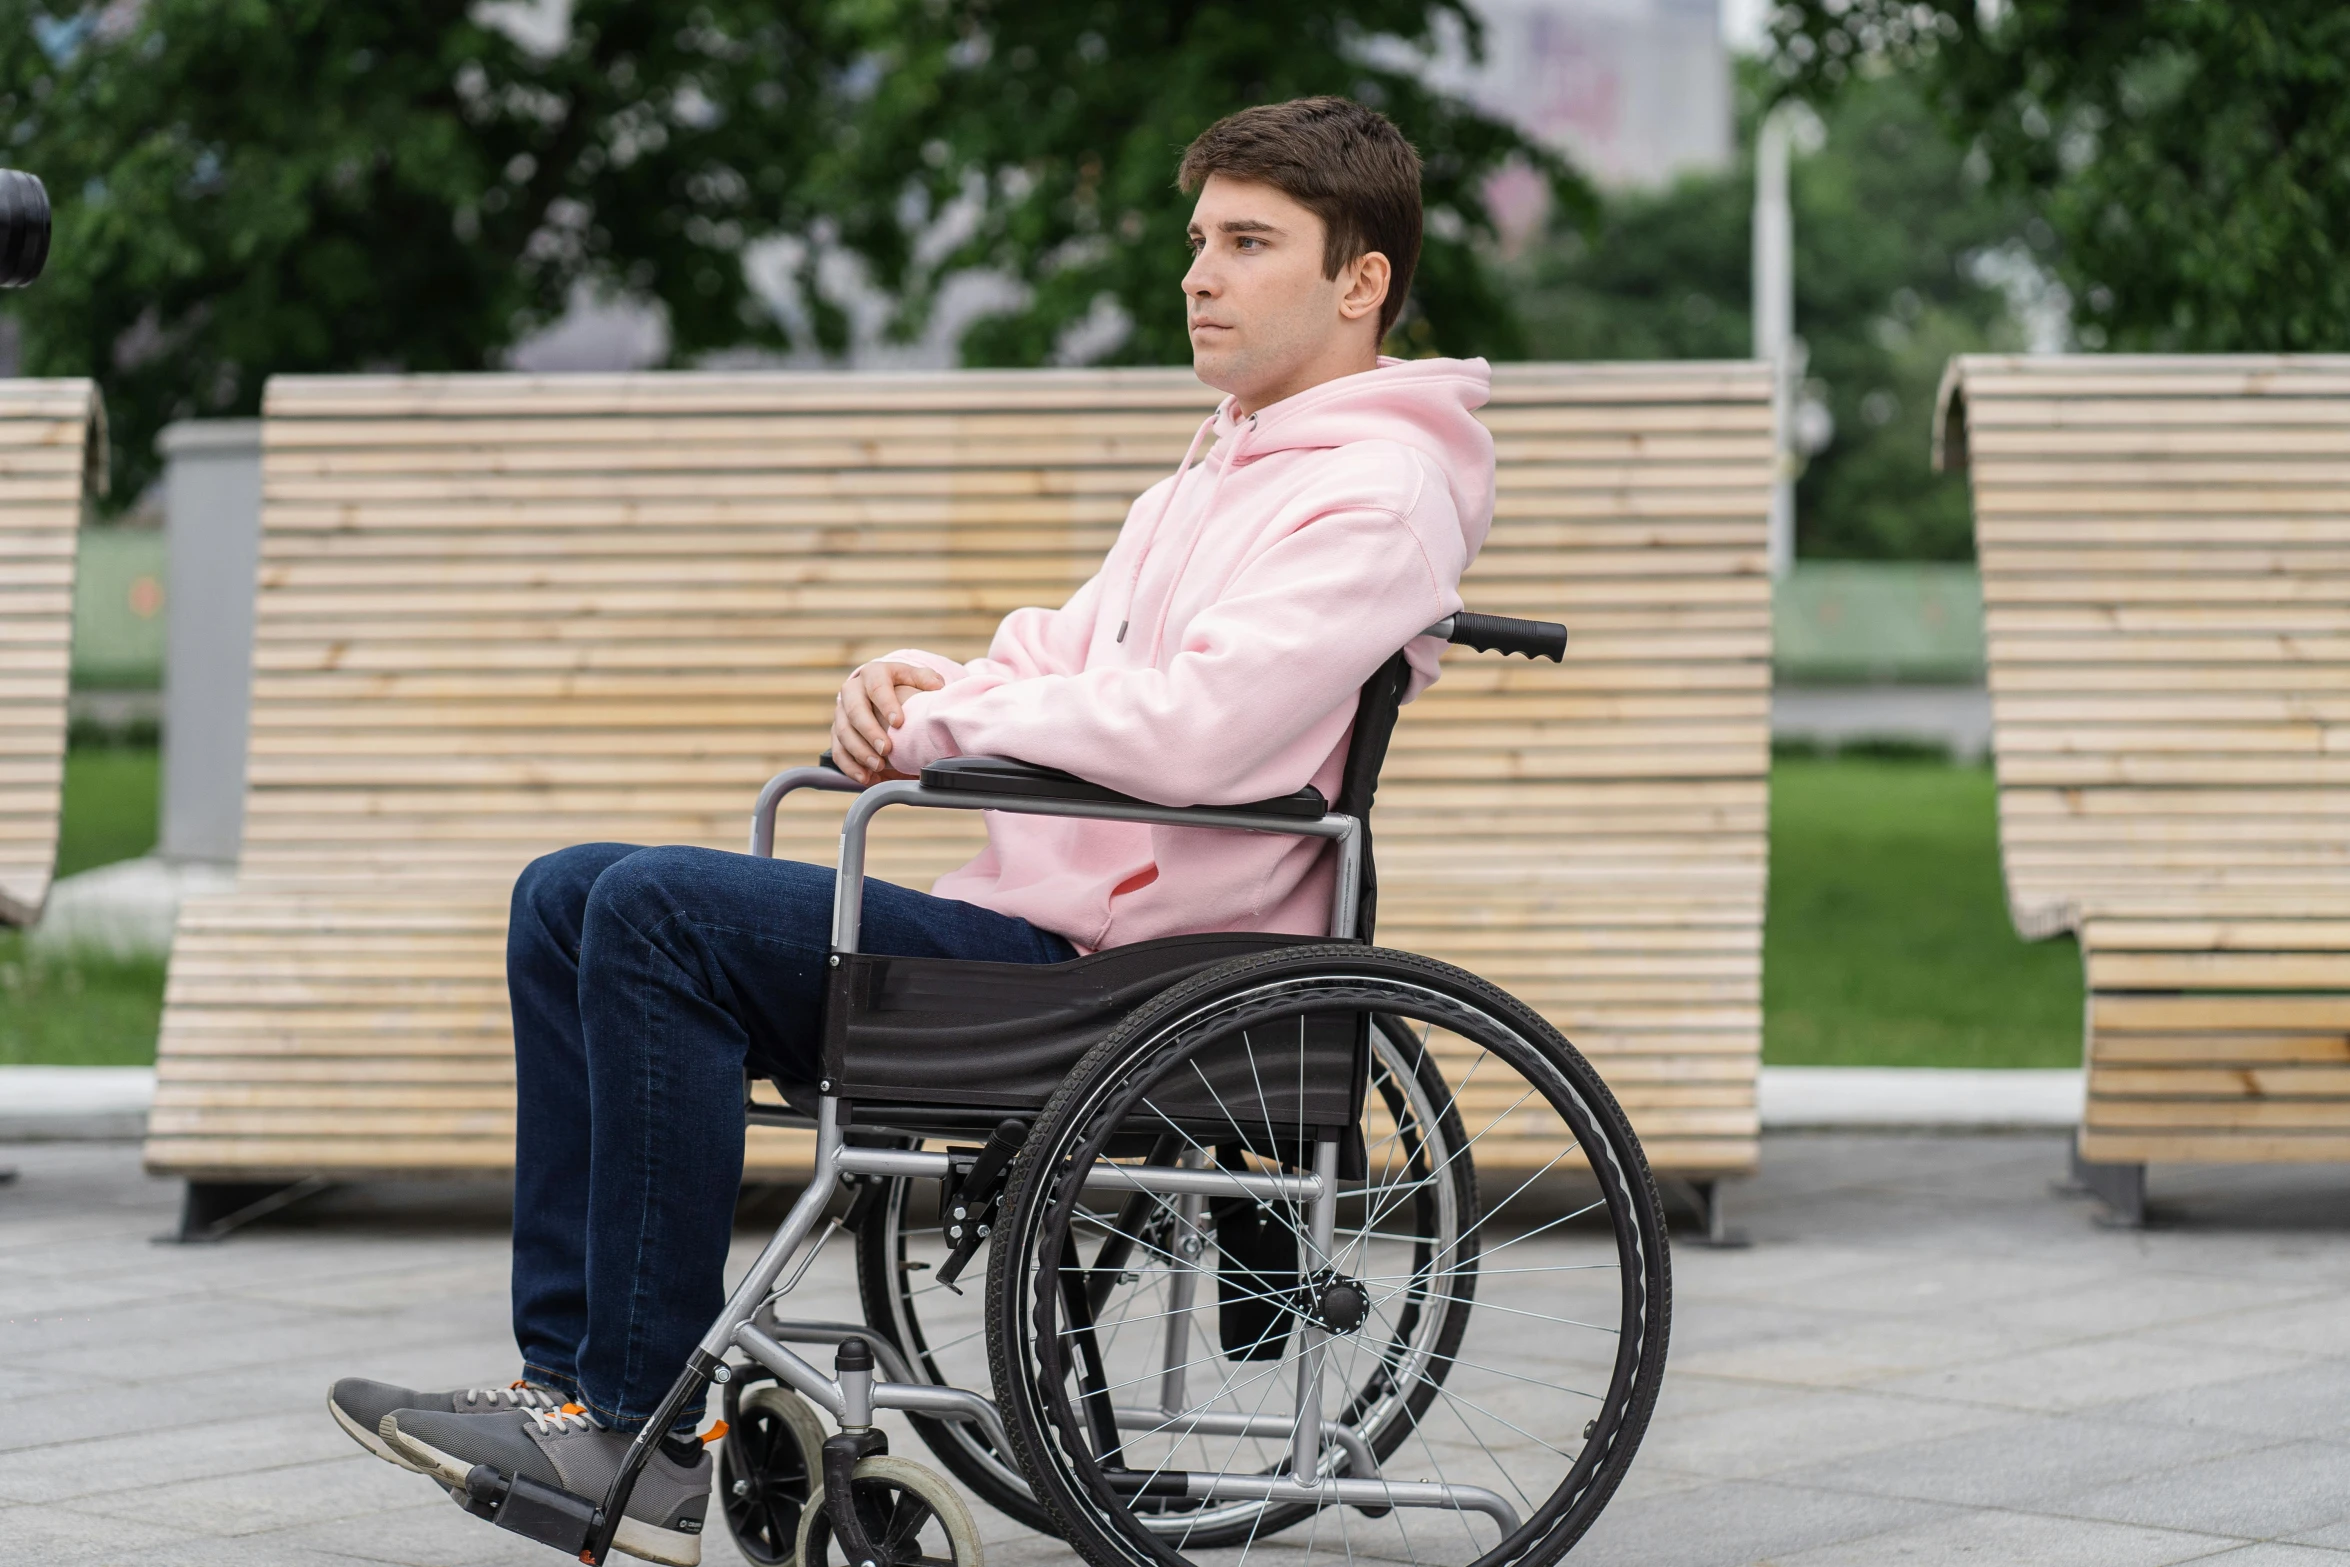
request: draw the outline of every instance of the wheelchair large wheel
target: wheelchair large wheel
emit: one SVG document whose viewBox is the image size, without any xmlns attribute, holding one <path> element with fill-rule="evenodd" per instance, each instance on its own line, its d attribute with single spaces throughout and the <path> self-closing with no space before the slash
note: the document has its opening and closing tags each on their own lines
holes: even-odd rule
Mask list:
<svg viewBox="0 0 2350 1567">
<path fill-rule="evenodd" d="M 1045 1110 L 1015 1165 L 987 1281 L 992 1373 L 1019 1460 L 1068 1541 L 1095 1566 L 1379 1557 L 1430 1567 L 1546 1567 L 1581 1537 L 1620 1483 L 1647 1425 L 1664 1366 L 1671 1289 L 1662 1213 L 1638 1143 L 1612 1097 L 1573 1046 L 1523 1004 L 1461 970 L 1404 953 L 1337 945 L 1259 954 L 1218 966 L 1143 1006 L 1087 1056 Z M 1439 1085 L 1427 1133 L 1406 1133 L 1380 1094 L 1365 1094 L 1354 1127 L 1333 1124 L 1332 1028 L 1368 1012 L 1391 1053 L 1410 1040 L 1412 1081 Z M 1420 1217 L 1472 1165 L 1477 1181 L 1451 1232 Z"/>
<path fill-rule="evenodd" d="M 1383 1131 L 1372 1156 L 1385 1179 L 1435 1178 L 1384 1222 L 1384 1229 L 1407 1237 L 1419 1258 L 1453 1251 L 1473 1266 L 1478 1195 L 1473 1161 L 1459 1155 L 1466 1137 L 1439 1074 L 1412 1024 L 1400 1018 L 1381 1018 L 1371 1041 L 1368 1081 Z M 949 1249 L 936 1215 L 921 1211 L 916 1181 L 889 1181 L 857 1232 L 857 1273 L 867 1324 L 891 1338 L 923 1380 L 951 1386 L 979 1386 L 988 1375 L 984 1298 L 976 1279 L 960 1294 L 936 1284 L 935 1273 Z M 1349 1391 L 1348 1404 L 1371 1434 L 1365 1440 L 1380 1457 L 1405 1438 L 1417 1413 L 1436 1395 L 1434 1379 L 1397 1380 L 1388 1367 L 1441 1363 L 1459 1341 L 1469 1302 L 1466 1288 L 1449 1300 L 1405 1304 L 1395 1315 L 1393 1340 L 1385 1353 L 1367 1360 L 1362 1383 Z M 1013 1454 L 997 1452 L 980 1427 L 911 1416 L 909 1421 L 944 1466 L 989 1505 L 1038 1532 L 1058 1533 L 1057 1522 L 1034 1498 Z M 1229 1526 L 1243 1532 L 1263 1524 L 1253 1512 Z M 1195 1542 L 1203 1538 L 1194 1519 L 1188 1527 Z M 1305 1509 L 1278 1510 L 1293 1521 Z"/>
</svg>

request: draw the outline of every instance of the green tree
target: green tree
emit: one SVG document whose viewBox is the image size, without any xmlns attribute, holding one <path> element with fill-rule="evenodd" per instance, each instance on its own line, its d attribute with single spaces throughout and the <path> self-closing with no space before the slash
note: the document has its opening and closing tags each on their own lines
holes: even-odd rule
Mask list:
<svg viewBox="0 0 2350 1567">
<path fill-rule="evenodd" d="M 751 236 L 807 222 L 840 161 L 825 131 L 841 42 L 820 6 L 579 0 L 567 42 L 543 54 L 478 21 L 468 0 L 148 0 L 139 8 L 60 7 L 0 0 L 0 113 L 13 161 L 45 176 L 58 206 L 50 276 L 16 303 L 29 373 L 99 375 L 109 397 L 122 497 L 133 497 L 153 469 L 152 435 L 172 418 L 252 412 L 272 372 L 483 368 L 521 335 L 561 314 L 576 283 L 602 283 L 660 300 L 679 353 L 781 336 L 746 284 L 739 252 Z"/>
<path fill-rule="evenodd" d="M 2055 266 L 2073 294 L 2075 328 L 2084 346 L 2195 350 L 2308 351 L 2350 348 L 2350 9 L 2333 0 L 2162 0 L 2093 6 L 2048 0 L 1784 0 L 1773 23 L 1786 87 L 1822 101 L 1888 67 L 1911 75 L 1960 141 L 1979 150 L 1996 180 L 2031 199 L 2060 240 Z"/>
<path fill-rule="evenodd" d="M 1506 126 L 1422 85 L 1411 64 L 1448 20 L 1475 32 L 1462 0 L 1264 0 L 1254 5 L 1122 6 L 1097 0 L 575 0 L 567 35 L 526 48 L 470 0 L 146 0 L 138 7 L 0 0 L 0 118 L 13 162 L 44 175 L 59 207 L 50 277 L 14 304 L 28 372 L 100 376 L 115 424 L 119 498 L 134 498 L 154 469 L 153 434 L 172 418 L 252 413 L 271 373 L 479 369 L 560 313 L 582 285 L 659 304 L 677 363 L 723 347 L 792 347 L 793 336 L 745 274 L 745 249 L 773 239 L 799 301 L 801 340 L 836 351 L 848 340 L 842 302 L 816 283 L 825 256 L 846 253 L 896 305 L 892 330 L 918 333 L 948 277 L 988 267 L 1029 286 L 1024 304 L 971 330 L 965 356 L 989 365 L 1045 363 L 1071 326 L 1111 303 L 1133 323 L 1111 358 L 1152 363 L 1188 358 L 1177 301 L 1188 203 L 1172 186 L 1180 147 L 1215 117 L 1254 102 L 1318 91 L 1346 92 L 1387 109 L 1427 156 L 1431 233 L 1402 350 L 1513 352 L 1516 320 L 1478 246 L 1490 227 L 1480 195 L 1486 176 L 1513 158 L 1541 167 L 1570 207 L 1586 193 L 1562 164 Z"/>
<path fill-rule="evenodd" d="M 1384 111 L 1423 154 L 1429 229 L 1409 316 L 1399 325 L 1398 352 L 1522 353 L 1515 312 L 1487 256 L 1493 228 L 1482 195 L 1487 178 L 1514 158 L 1545 173 L 1565 210 L 1588 214 L 1590 193 L 1559 159 L 1509 126 L 1427 86 L 1415 67 L 1448 24 L 1475 41 L 1480 27 L 1464 0 L 1255 0 L 1251 3 L 1118 4 L 1118 0 L 975 0 L 942 8 L 910 3 L 898 13 L 880 93 L 900 106 L 877 117 L 896 137 L 876 170 L 913 171 L 922 210 L 942 213 L 963 202 L 968 228 L 944 255 L 891 272 L 884 281 L 907 302 L 906 326 L 919 325 L 940 281 L 964 268 L 993 268 L 1031 286 L 1024 306 L 983 320 L 963 339 L 966 358 L 980 364 L 1044 363 L 1072 327 L 1113 304 L 1130 325 L 1112 361 L 1178 363 L 1190 357 L 1178 301 L 1189 204 L 1172 186 L 1183 146 L 1217 117 L 1251 104 L 1322 93 L 1346 95 Z"/>
<path fill-rule="evenodd" d="M 1942 365 L 1953 352 L 2019 345 L 2006 294 L 1989 278 L 1984 257 L 2028 255 L 2028 214 L 2013 200 L 1985 190 L 1916 95 L 1897 79 L 1867 83 L 1829 105 L 1822 145 L 1792 168 L 1797 330 L 1809 349 L 1808 378 L 1836 421 L 1833 441 L 1808 464 L 1798 488 L 1798 550 L 1804 557 L 1962 559 L 1971 555 L 1971 528 L 1963 482 L 1928 470 L 1930 415 Z M 1685 177 L 1667 189 L 1613 194 L 1592 230 L 1559 232 L 1530 251 L 1519 267 L 1520 303 L 1533 353 L 1544 358 L 1745 358 L 1751 354 L 1752 137 L 1760 95 L 1747 93 L 1741 154 L 1730 170 Z"/>
</svg>

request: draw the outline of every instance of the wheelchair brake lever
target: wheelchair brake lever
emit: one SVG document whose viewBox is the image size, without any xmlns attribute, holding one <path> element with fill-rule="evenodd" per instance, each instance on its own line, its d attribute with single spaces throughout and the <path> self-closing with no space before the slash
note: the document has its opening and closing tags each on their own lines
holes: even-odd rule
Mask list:
<svg viewBox="0 0 2350 1567">
<path fill-rule="evenodd" d="M 941 1195 L 947 1206 L 945 1236 L 953 1245 L 949 1256 L 933 1278 L 951 1290 L 991 1232 L 1010 1164 L 1028 1138 L 1028 1123 L 1008 1117 L 999 1123 L 974 1159 L 968 1173 Z"/>
</svg>

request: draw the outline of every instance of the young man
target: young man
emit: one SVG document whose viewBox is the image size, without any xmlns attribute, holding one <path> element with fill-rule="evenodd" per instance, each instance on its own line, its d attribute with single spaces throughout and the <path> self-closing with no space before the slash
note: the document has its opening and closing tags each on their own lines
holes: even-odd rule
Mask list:
<svg viewBox="0 0 2350 1567">
<path fill-rule="evenodd" d="M 1101 569 L 1059 610 L 1016 610 L 970 664 L 911 649 L 862 665 L 840 689 L 832 735 L 838 765 L 866 783 L 960 753 L 1016 756 L 1169 805 L 1237 803 L 1314 786 L 1336 795 L 1360 684 L 1409 642 L 1416 690 L 1435 678 L 1437 644 L 1414 635 L 1462 606 L 1456 585 L 1491 522 L 1493 442 L 1473 415 L 1489 389 L 1482 361 L 1382 361 L 1376 349 L 1401 310 L 1422 237 L 1418 157 L 1386 119 L 1344 99 L 1318 98 L 1256 108 L 1219 121 L 1187 149 L 1179 183 L 1197 196 L 1184 292 L 1196 374 L 1228 395 L 1175 472 L 1138 499 Z M 350 1378 L 329 1394 L 336 1419 L 371 1452 L 455 1486 L 480 1462 L 595 1496 L 717 1312 L 743 1153 L 742 1072 L 813 1080 L 832 894 L 832 869 L 696 849 L 593 844 L 537 860 L 516 885 L 508 949 L 519 1093 L 512 1303 L 524 1374 L 512 1387 L 433 1394 Z M 862 941 L 873 952 L 1038 964 L 1168 934 L 1218 930 L 1324 933 L 1334 868 L 1317 840 L 1010 815 L 989 818 L 987 850 L 924 894 L 875 882 L 867 890 Z M 686 1427 L 670 1434 L 631 1501 L 617 1547 L 660 1562 L 696 1563 L 711 1466 Z"/>
</svg>

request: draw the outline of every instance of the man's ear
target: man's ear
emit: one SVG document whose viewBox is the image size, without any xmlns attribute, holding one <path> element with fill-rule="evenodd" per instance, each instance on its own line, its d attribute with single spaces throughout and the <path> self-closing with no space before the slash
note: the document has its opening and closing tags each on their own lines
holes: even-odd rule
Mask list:
<svg viewBox="0 0 2350 1567">
<path fill-rule="evenodd" d="M 1342 319 L 1353 321 L 1377 314 L 1385 301 L 1392 278 L 1391 266 L 1387 257 L 1379 251 L 1367 251 L 1348 266 L 1345 276 L 1346 286 L 1339 303 Z"/>
</svg>

